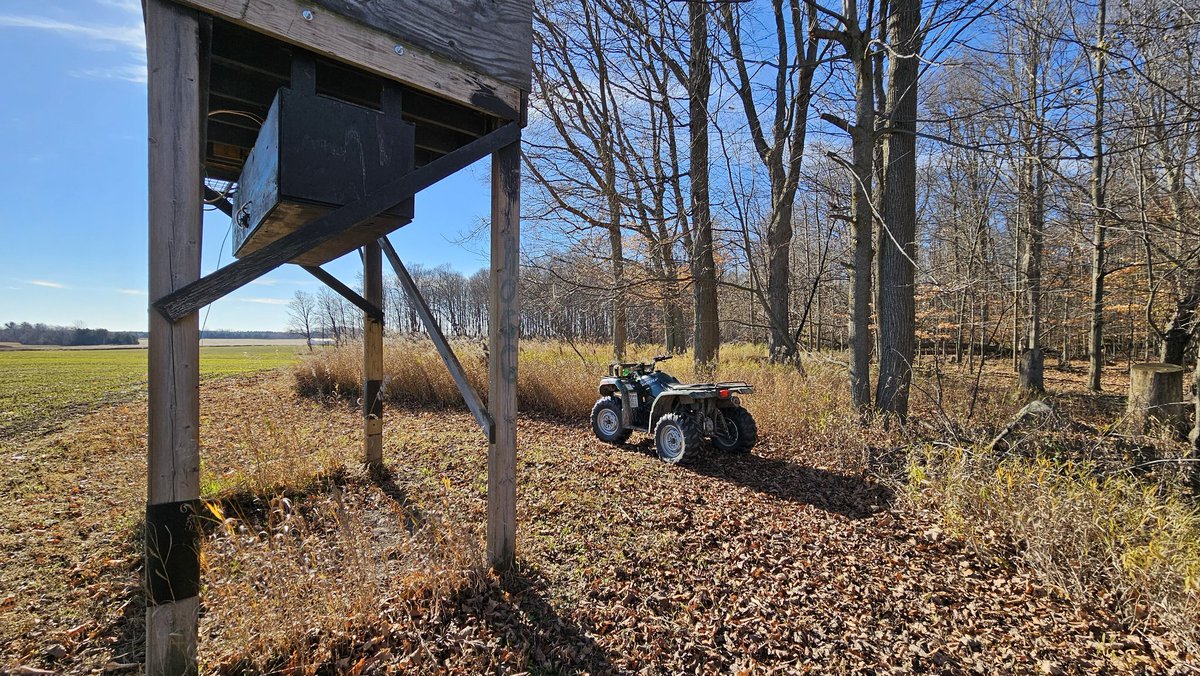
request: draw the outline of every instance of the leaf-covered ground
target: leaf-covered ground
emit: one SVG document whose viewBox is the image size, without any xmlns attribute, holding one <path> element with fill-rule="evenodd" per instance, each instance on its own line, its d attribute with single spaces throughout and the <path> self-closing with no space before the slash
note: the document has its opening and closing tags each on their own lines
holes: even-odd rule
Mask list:
<svg viewBox="0 0 1200 676">
<path fill-rule="evenodd" d="M 201 661 L 208 671 L 287 670 L 297 673 L 382 673 L 404 667 L 418 672 L 651 673 L 947 672 L 1184 672 L 1197 666 L 1159 634 L 1124 630 L 1103 604 L 1087 598 L 1069 599 L 1003 558 L 984 560 L 941 533 L 933 516 L 913 511 L 889 489 L 846 467 L 833 466 L 821 439 L 766 438 L 751 457 L 705 454 L 686 467 L 663 466 L 645 442 L 613 449 L 594 440 L 585 421 L 522 420 L 520 428 L 518 571 L 500 578 L 479 567 L 485 505 L 486 447 L 469 415 L 434 411 L 389 411 L 385 433 L 388 476 L 370 477 L 356 469 L 358 414 L 343 405 L 323 405 L 294 397 L 288 373 L 208 381 L 203 387 L 204 486 L 215 517 L 206 542 Z M 139 524 L 144 495 L 144 401 L 97 410 L 61 432 L 2 448 L 0 479 L 6 500 L 0 512 L 0 667 L 29 666 L 69 672 L 138 670 L 141 636 Z"/>
</svg>

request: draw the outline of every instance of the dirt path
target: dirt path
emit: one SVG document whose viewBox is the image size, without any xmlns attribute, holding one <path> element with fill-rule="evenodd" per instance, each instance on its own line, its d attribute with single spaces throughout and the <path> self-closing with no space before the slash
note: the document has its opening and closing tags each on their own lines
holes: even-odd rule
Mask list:
<svg viewBox="0 0 1200 676">
<path fill-rule="evenodd" d="M 1182 671 L 1161 639 L 1127 634 L 1088 599 L 1066 600 L 1005 561 L 984 561 L 945 538 L 927 517 L 906 511 L 900 498 L 869 480 L 821 464 L 818 440 L 766 440 L 751 457 L 704 455 L 686 467 L 658 463 L 645 443 L 612 449 L 595 441 L 586 425 L 524 420 L 520 428 L 518 572 L 503 579 L 477 572 L 454 577 L 446 593 L 411 593 L 416 583 L 383 566 L 361 617 L 314 627 L 302 647 L 273 638 L 279 667 L 300 667 L 294 651 L 304 650 L 311 668 L 369 673 L 405 666 L 423 672 L 759 673 L 919 671 L 1053 673 Z M 78 426 L 0 459 L 6 502 L 0 528 L 0 668 L 27 664 L 68 671 L 136 668 L 141 634 L 138 536 L 144 450 L 141 404 L 105 408 L 85 417 Z M 461 413 L 392 411 L 386 433 L 390 479 L 376 482 L 354 473 L 356 413 L 293 399 L 286 376 L 272 375 L 205 383 L 205 477 L 236 488 L 250 466 L 288 482 L 279 460 L 300 476 L 311 467 L 337 478 L 300 488 L 292 501 L 337 504 L 337 527 L 306 544 L 305 557 L 336 559 L 346 553 L 345 523 L 359 524 L 357 550 L 390 561 L 418 548 L 404 541 L 409 515 L 423 510 L 445 515 L 470 540 L 481 541 L 485 502 L 485 448 L 470 417 Z M 254 601 L 208 589 L 202 658 L 208 669 L 244 670 L 246 646 L 221 633 L 221 626 L 254 621 Z M 341 577 L 313 578 L 311 567 L 293 616 L 302 620 L 314 599 L 351 584 Z M 224 546 L 213 533 L 211 567 Z"/>
</svg>

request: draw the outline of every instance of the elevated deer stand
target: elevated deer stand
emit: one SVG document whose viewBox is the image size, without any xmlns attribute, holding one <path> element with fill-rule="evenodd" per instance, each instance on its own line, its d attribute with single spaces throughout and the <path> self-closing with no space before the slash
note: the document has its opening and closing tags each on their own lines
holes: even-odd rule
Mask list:
<svg viewBox="0 0 1200 676">
<path fill-rule="evenodd" d="M 515 439 L 518 300 L 520 139 L 530 84 L 532 0 L 469 3 L 418 0 L 145 0 L 149 107 L 149 348 L 148 503 L 146 513 L 147 626 L 146 671 L 150 674 L 195 673 L 199 580 L 198 536 L 191 524 L 199 496 L 199 309 L 284 264 L 295 262 L 364 311 L 364 462 L 382 464 L 382 259 L 387 256 L 489 441 L 487 551 L 491 563 L 502 570 L 513 561 L 515 533 Z M 492 156 L 492 186 L 489 398 L 484 409 L 386 235 L 411 220 L 417 192 L 487 156 Z M 236 262 L 200 278 L 201 220 L 204 203 L 213 204 L 235 219 Z M 321 268 L 321 264 L 357 248 L 362 254 L 365 287 L 361 296 Z M 234 201 L 206 184 L 206 179 L 239 183 Z"/>
</svg>

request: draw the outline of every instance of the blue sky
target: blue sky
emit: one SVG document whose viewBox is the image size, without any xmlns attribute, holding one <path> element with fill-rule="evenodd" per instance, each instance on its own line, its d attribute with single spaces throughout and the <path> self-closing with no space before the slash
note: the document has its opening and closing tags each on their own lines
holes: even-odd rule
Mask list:
<svg viewBox="0 0 1200 676">
<path fill-rule="evenodd" d="M 4 148 L 0 165 L 0 320 L 72 324 L 80 320 L 89 326 L 123 330 L 146 329 L 147 229 L 145 55 L 140 0 L 2 0 L 0 8 L 0 84 L 0 142 Z M 417 195 L 415 220 L 391 236 L 403 259 L 431 266 L 446 264 L 466 274 L 486 265 L 482 244 L 461 245 L 456 241 L 489 213 L 487 160 Z M 286 266 L 212 305 L 205 324 L 208 329 L 283 329 L 286 324 L 286 304 L 296 290 L 316 291 L 317 283 L 296 266 Z M 229 218 L 212 211 L 205 218 L 203 272 L 231 260 L 230 243 L 220 246 L 229 228 Z M 355 254 L 325 266 L 352 286 L 361 267 Z"/>
</svg>

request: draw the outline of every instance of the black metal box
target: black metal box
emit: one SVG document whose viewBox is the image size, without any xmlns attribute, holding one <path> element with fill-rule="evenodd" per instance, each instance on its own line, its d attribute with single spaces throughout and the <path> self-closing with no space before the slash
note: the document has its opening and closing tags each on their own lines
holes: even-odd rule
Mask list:
<svg viewBox="0 0 1200 676">
<path fill-rule="evenodd" d="M 393 115 L 308 92 L 281 87 L 273 101 L 254 146 L 243 167 L 234 199 L 234 256 L 242 257 L 314 220 L 318 216 L 361 197 L 410 172 L 414 166 L 414 126 Z M 319 266 L 412 221 L 414 207 L 412 198 L 385 213 L 356 226 L 292 260 L 296 263 Z"/>
</svg>

